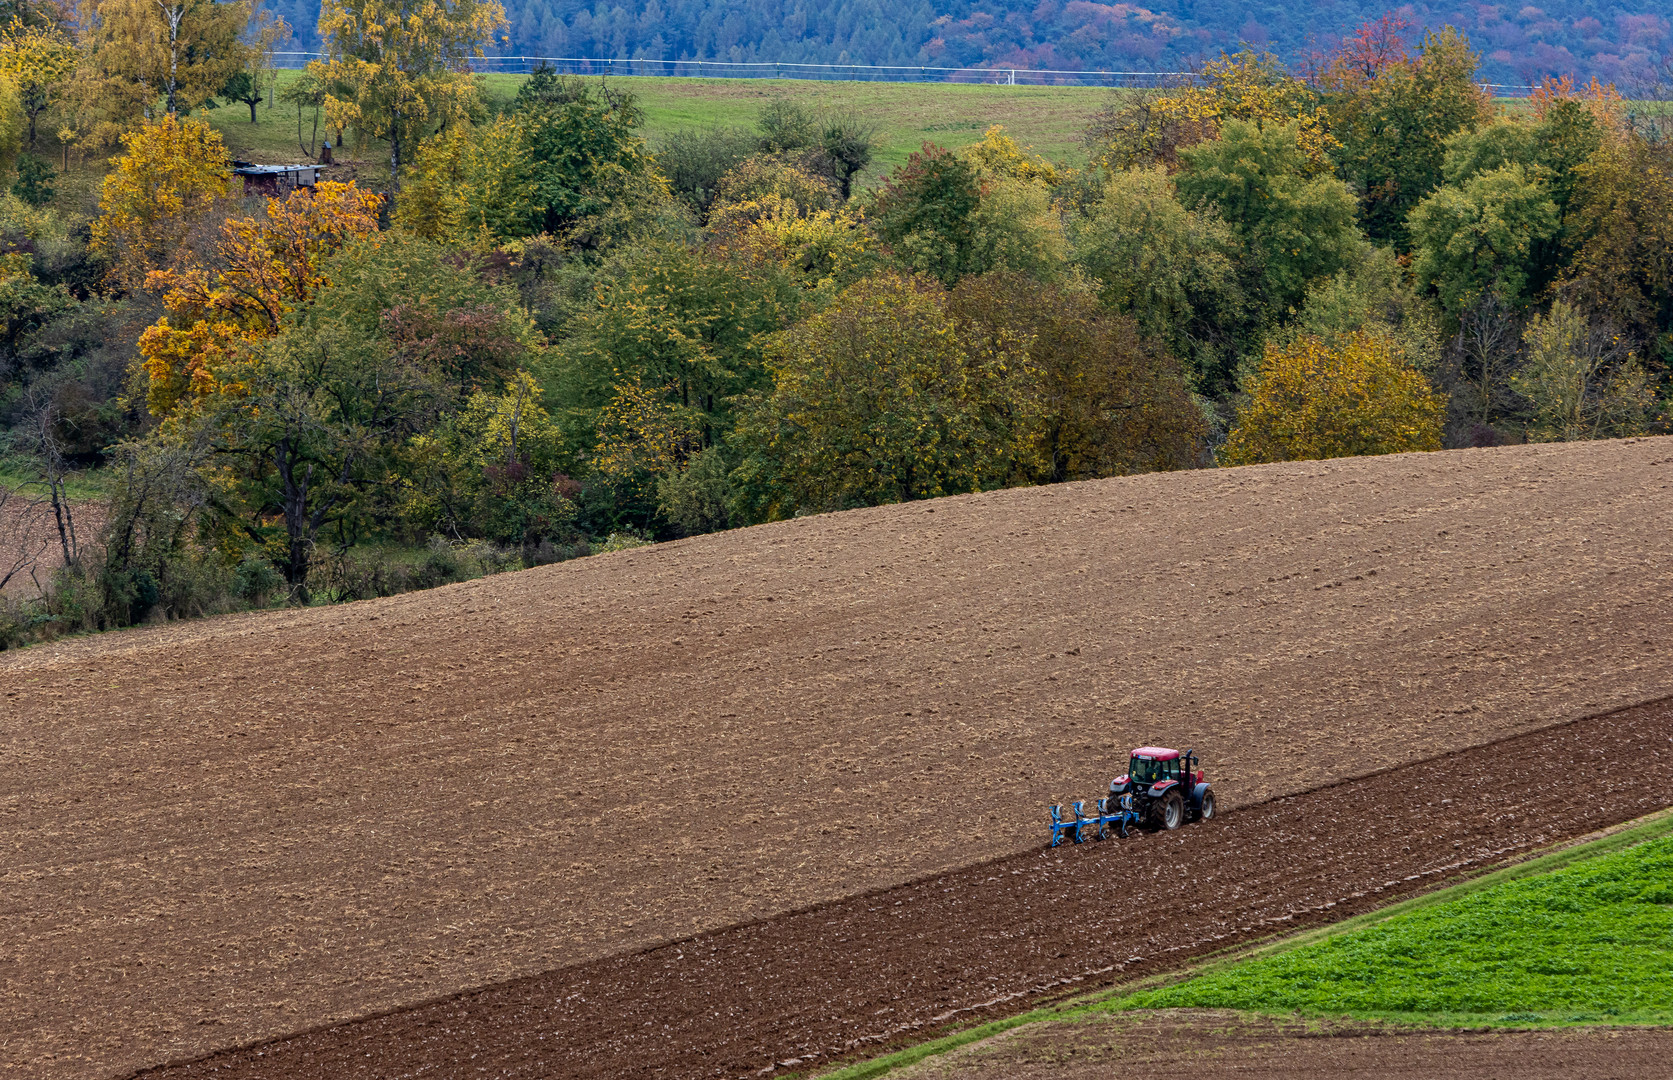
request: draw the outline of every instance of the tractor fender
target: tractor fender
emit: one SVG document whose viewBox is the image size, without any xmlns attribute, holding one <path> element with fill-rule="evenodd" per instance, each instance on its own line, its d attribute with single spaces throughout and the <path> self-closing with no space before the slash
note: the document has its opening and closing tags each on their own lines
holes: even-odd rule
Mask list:
<svg viewBox="0 0 1673 1080">
<path fill-rule="evenodd" d="M 1178 785 L 1178 781 L 1172 780 L 1164 780 L 1158 782 L 1151 787 L 1149 791 L 1149 796 L 1153 798 L 1160 797 Z"/>
<path fill-rule="evenodd" d="M 1129 776 L 1124 774 L 1114 779 L 1111 783 L 1111 789 L 1112 793 L 1123 793 L 1127 791 L 1129 787 Z"/>
<path fill-rule="evenodd" d="M 1197 783 L 1194 787 L 1191 798 L 1193 808 L 1201 808 L 1205 794 L 1211 790 L 1211 785 L 1207 783 Z"/>
</svg>

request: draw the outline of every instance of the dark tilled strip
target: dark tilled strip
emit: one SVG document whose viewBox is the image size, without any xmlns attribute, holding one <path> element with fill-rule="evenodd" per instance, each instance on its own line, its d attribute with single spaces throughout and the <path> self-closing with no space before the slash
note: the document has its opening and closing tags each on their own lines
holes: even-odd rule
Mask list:
<svg viewBox="0 0 1673 1080">
<path fill-rule="evenodd" d="M 1673 699 L 1665 699 L 1226 813 L 1215 821 L 1166 834 L 1024 853 L 876 893 L 486 988 L 445 1000 L 141 1073 L 149 1078 L 554 1077 L 718 1077 L 762 1074 L 876 1053 L 946 1026 L 1023 1011 L 1049 998 L 1167 969 L 1230 945 L 1367 911 L 1416 893 L 1453 874 L 1617 824 L 1673 804 Z"/>
</svg>

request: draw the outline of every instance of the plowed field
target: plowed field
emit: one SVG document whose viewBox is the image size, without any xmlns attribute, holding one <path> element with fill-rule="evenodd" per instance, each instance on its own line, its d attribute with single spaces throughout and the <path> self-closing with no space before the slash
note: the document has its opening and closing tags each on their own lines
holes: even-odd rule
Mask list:
<svg viewBox="0 0 1673 1080">
<path fill-rule="evenodd" d="M 616 954 L 1005 855 L 1038 842 L 1045 802 L 1094 793 L 1138 742 L 1197 745 L 1229 808 L 1661 695 L 1673 688 L 1665 631 L 1673 609 L 1673 439 L 1403 456 L 1147 477 L 990 494 L 807 519 L 611 555 L 350 607 L 218 619 L 73 641 L 0 658 L 0 1066 L 23 1076 L 97 1076 L 186 1057 Z"/>
<path fill-rule="evenodd" d="M 638 954 L 595 961 L 402 1012 L 222 1056 L 149 1076 L 148 1080 L 364 1080 L 402 1076 L 693 1080 L 760 1075 L 857 1056 L 924 1039 L 946 1024 L 1025 1011 L 1043 1000 L 1174 968 L 1205 952 L 1382 907 L 1459 873 L 1623 822 L 1673 803 L 1673 701 L 1665 701 L 1492 743 L 1481 753 L 1444 757 L 1252 806 L 1177 833 L 1018 854 L 873 894 L 688 939 Z"/>
</svg>

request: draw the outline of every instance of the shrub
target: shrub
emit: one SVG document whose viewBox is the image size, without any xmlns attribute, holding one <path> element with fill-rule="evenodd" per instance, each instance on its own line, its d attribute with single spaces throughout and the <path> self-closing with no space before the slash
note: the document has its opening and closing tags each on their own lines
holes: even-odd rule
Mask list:
<svg viewBox="0 0 1673 1080">
<path fill-rule="evenodd" d="M 12 193 L 30 206 L 38 208 L 50 203 L 55 195 L 53 181 L 57 174 L 46 161 L 32 154 L 26 154 L 20 157 L 17 166 L 18 176 L 11 189 Z"/>
</svg>

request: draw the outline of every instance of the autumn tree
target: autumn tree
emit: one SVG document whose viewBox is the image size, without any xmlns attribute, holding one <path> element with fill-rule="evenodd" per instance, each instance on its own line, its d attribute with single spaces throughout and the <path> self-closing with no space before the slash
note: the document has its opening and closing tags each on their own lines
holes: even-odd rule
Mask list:
<svg viewBox="0 0 1673 1080">
<path fill-rule="evenodd" d="M 1661 361 L 1673 356 L 1673 152 L 1636 138 L 1611 142 L 1577 168 L 1575 192 L 1566 226 L 1576 250 L 1559 284 L 1565 294 L 1597 309 L 1611 310 L 1637 337 L 1654 345 Z"/>
<path fill-rule="evenodd" d="M 1546 314 L 1532 316 L 1524 335 L 1525 360 L 1511 380 L 1511 387 L 1534 404 L 1535 418 L 1528 434 L 1537 441 L 1569 441 L 1642 434 L 1656 410 L 1656 385 L 1635 354 L 1610 326 L 1592 321 L 1572 305 L 1558 299 Z"/>
<path fill-rule="evenodd" d="M 808 512 L 907 501 L 995 487 L 1020 480 L 1037 467 L 1040 448 L 1026 339 L 1006 329 L 967 342 L 947 311 L 941 286 L 926 279 L 882 276 L 864 279 L 845 291 L 831 307 L 772 339 L 767 360 L 773 386 L 759 397 L 739 427 L 736 442 L 745 460 L 733 474 L 740 516 L 750 520 L 771 520 Z"/>
<path fill-rule="evenodd" d="M 325 46 L 326 59 L 319 69 L 335 95 L 353 101 L 360 119 L 372 136 L 389 141 L 392 193 L 399 194 L 402 171 L 420 142 L 440 122 L 466 118 L 476 104 L 476 86 L 469 76 L 470 59 L 483 56 L 483 48 L 505 23 L 503 6 L 494 0 L 325 0 L 318 27 Z"/>
<path fill-rule="evenodd" d="M 875 244 L 855 206 L 838 203 L 828 182 L 790 161 L 759 155 L 747 159 L 717 181 L 718 193 L 709 215 L 708 239 L 715 250 L 747 267 L 766 263 L 779 267 L 809 291 L 826 294 L 851 284 L 875 263 Z"/>
<path fill-rule="evenodd" d="M 170 113 L 122 135 L 124 151 L 101 184 L 100 215 L 92 224 L 91 245 L 112 259 L 111 281 L 129 289 L 141 287 L 150 271 L 166 267 L 179 251 L 186 235 L 219 199 L 227 197 L 232 179 L 230 158 L 220 135 L 202 120 L 181 119 Z"/>
<path fill-rule="evenodd" d="M 584 244 L 575 227 L 581 221 L 607 212 L 612 205 L 662 188 L 636 130 L 643 118 L 631 95 L 606 88 L 596 90 L 579 80 L 565 80 L 548 72 L 539 72 L 521 89 L 510 113 L 482 127 L 452 126 L 419 151 L 398 215 L 403 226 L 436 240 L 475 232 L 501 241 L 546 233 Z"/>
<path fill-rule="evenodd" d="M 512 294 L 486 284 L 474 270 L 427 241 L 386 231 L 349 240 L 317 263 L 319 286 L 311 302 L 284 317 L 279 335 L 252 341 L 218 376 L 233 391 L 211 396 L 177 426 L 189 430 L 202 426 L 215 433 L 217 461 L 225 467 L 232 524 L 267 553 L 298 599 L 306 599 L 308 575 L 322 547 L 343 551 L 388 523 L 393 502 L 407 487 L 399 478 L 419 476 L 416 438 L 433 432 L 474 388 L 494 392 L 506 384 L 497 356 L 504 352 L 514 364 L 532 342 Z M 475 314 L 492 304 L 509 335 L 487 326 Z M 447 324 L 469 315 L 470 331 L 455 334 Z"/>
<path fill-rule="evenodd" d="M 540 387 L 526 370 L 511 373 L 502 386 L 475 389 L 460 409 L 431 431 L 413 440 L 410 472 L 403 479 L 410 492 L 402 514 L 421 527 L 456 539 L 483 538 L 524 549 L 526 562 L 540 543 L 574 534 L 575 501 L 581 487 L 563 469 L 569 464 L 562 430 L 546 408 Z"/>
<path fill-rule="evenodd" d="M 1095 117 L 1086 136 L 1096 164 L 1112 171 L 1159 165 L 1173 172 L 1181 167 L 1180 151 L 1218 138 L 1227 122 L 1235 120 L 1258 124 L 1296 122 L 1300 144 L 1314 173 L 1331 168 L 1330 153 L 1337 145 L 1318 106 L 1318 94 L 1302 80 L 1295 78 L 1275 56 L 1245 50 L 1234 55 L 1225 54 L 1200 66 L 1193 85 L 1165 91 L 1140 92 Z"/>
<path fill-rule="evenodd" d="M 1179 364 L 1155 342 L 1142 337 L 1133 319 L 1105 311 L 1094 295 L 1006 272 L 963 279 L 947 298 L 947 311 L 957 322 L 967 349 L 975 342 L 991 341 L 990 351 L 999 351 L 1012 342 L 1025 342 L 1031 401 L 1017 413 L 1034 419 L 1038 451 L 1037 464 L 1028 475 L 1033 482 L 1051 483 L 1192 467 L 1204 453 L 1208 427 Z"/>
<path fill-rule="evenodd" d="M 53 25 L 27 25 L 16 16 L 0 37 L 0 73 L 11 78 L 28 125 L 28 146 L 36 146 L 38 118 L 60 99 L 78 60 L 78 54 L 73 41 L 62 29 Z"/>
<path fill-rule="evenodd" d="M 1387 18 L 1364 26 L 1323 63 L 1316 79 L 1338 148 L 1333 152 L 1339 175 L 1358 193 L 1362 225 L 1373 239 L 1406 248 L 1408 215 L 1417 203 L 1440 186 L 1447 139 L 1459 131 L 1472 129 L 1490 116 L 1490 99 L 1474 82 L 1478 59 L 1463 36 L 1451 28 L 1426 33 L 1415 55 L 1408 52 L 1402 34 L 1404 21 Z"/>
<path fill-rule="evenodd" d="M 220 92 L 231 76 L 247 65 L 251 50 L 241 39 L 252 13 L 246 0 L 226 4 L 211 0 L 101 0 L 86 43 L 87 57 L 81 76 L 83 97 L 96 99 L 106 118 L 94 136 L 102 142 L 133 119 L 148 116 L 160 97 L 166 114 L 190 113 Z"/>
<path fill-rule="evenodd" d="M 268 199 L 264 219 L 238 218 L 224 222 L 209 263 L 192 260 L 184 266 L 151 272 L 146 285 L 161 292 L 168 313 L 142 334 L 137 345 L 149 382 L 147 402 L 154 416 L 164 417 L 226 388 L 226 368 L 254 342 L 277 335 L 285 316 L 306 304 L 327 281 L 320 266 L 325 258 L 346 243 L 375 233 L 381 198 L 350 183 L 322 182 L 311 192 L 297 190 L 284 199 Z"/>
<path fill-rule="evenodd" d="M 1445 397 L 1433 391 L 1426 377 L 1407 363 L 1397 343 L 1369 333 L 1356 333 L 1333 347 L 1315 337 L 1304 336 L 1287 345 L 1270 345 L 1219 458 L 1223 466 L 1440 449 Z"/>
</svg>

